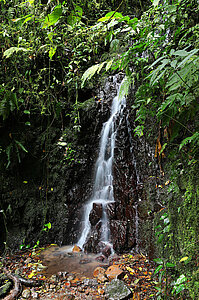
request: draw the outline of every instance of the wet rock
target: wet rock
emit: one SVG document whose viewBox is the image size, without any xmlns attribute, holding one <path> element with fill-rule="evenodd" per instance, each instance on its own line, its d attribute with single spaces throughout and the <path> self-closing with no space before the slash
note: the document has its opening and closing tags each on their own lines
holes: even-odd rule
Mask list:
<svg viewBox="0 0 199 300">
<path fill-rule="evenodd" d="M 106 296 L 107 296 L 109 300 L 119 300 L 126 299 L 131 295 L 131 291 L 124 283 L 124 282 L 118 279 L 113 279 L 107 286 L 106 284 L 105 290 Z"/>
<path fill-rule="evenodd" d="M 102 251 L 102 254 L 106 257 L 108 258 L 110 256 L 111 252 L 111 248 L 108 244 Z"/>
<path fill-rule="evenodd" d="M 78 263 L 83 264 L 87 264 L 92 262 L 92 260 L 90 259 L 85 258 L 85 259 L 80 260 L 80 262 Z"/>
<path fill-rule="evenodd" d="M 109 279 L 110 280 L 118 278 L 121 278 L 123 276 L 123 272 L 117 265 L 113 265 L 111 266 L 106 270 L 105 274 Z"/>
<path fill-rule="evenodd" d="M 76 245 L 74 246 L 72 251 L 75 252 L 77 252 L 78 253 L 82 251 L 82 249 L 78 246 Z"/>
<path fill-rule="evenodd" d="M 30 297 L 31 293 L 29 289 L 25 289 L 24 291 L 23 289 L 22 296 L 24 299 L 28 299 Z"/>
<path fill-rule="evenodd" d="M 104 255 L 99 255 L 101 256 L 96 257 L 96 261 L 103 262 L 107 259 L 106 258 Z"/>
<path fill-rule="evenodd" d="M 115 218 L 116 212 L 116 203 L 108 203 L 106 207 L 107 207 L 107 215 L 109 219 L 110 220 Z"/>
<path fill-rule="evenodd" d="M 99 243 L 101 235 L 101 222 L 98 222 L 97 225 L 92 228 L 91 234 L 89 238 L 85 244 L 84 245 L 84 251 L 87 253 L 99 253 L 101 249 L 100 248 Z"/>
<path fill-rule="evenodd" d="M 125 249 L 125 247 L 127 244 L 127 223 L 126 221 L 112 220 L 110 223 L 110 228 L 112 240 L 113 245 L 113 249 L 116 251 L 120 252 L 120 251 Z"/>
<path fill-rule="evenodd" d="M 92 226 L 94 226 L 99 222 L 102 217 L 103 207 L 102 209 L 102 204 L 94 203 L 93 202 L 93 207 L 91 211 L 89 216 L 89 220 Z"/>
<path fill-rule="evenodd" d="M 104 275 L 103 274 L 99 274 L 97 277 L 97 280 L 101 283 L 103 283 L 108 282 L 108 278 Z"/>
<path fill-rule="evenodd" d="M 100 267 L 98 267 L 94 270 L 93 275 L 94 277 L 98 277 L 99 273 L 100 274 L 104 275 L 105 273 L 105 269 Z"/>
</svg>

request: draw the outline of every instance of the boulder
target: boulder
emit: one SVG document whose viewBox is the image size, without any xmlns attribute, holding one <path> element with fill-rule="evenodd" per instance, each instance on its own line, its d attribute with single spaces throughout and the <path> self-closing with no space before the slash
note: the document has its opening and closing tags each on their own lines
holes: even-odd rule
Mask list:
<svg viewBox="0 0 199 300">
<path fill-rule="evenodd" d="M 105 273 L 105 269 L 101 267 L 98 267 L 94 270 L 93 275 L 94 277 L 98 277 L 99 273 L 100 274 L 104 275 Z"/>
<path fill-rule="evenodd" d="M 106 285 L 105 290 L 106 295 L 109 300 L 119 300 L 126 299 L 131 296 L 131 290 L 126 286 L 124 282 L 118 279 L 115 279 L 110 282 L 110 283 Z"/>
<path fill-rule="evenodd" d="M 82 249 L 78 246 L 76 245 L 74 246 L 72 251 L 74 252 L 78 252 L 77 253 L 82 251 Z"/>
<path fill-rule="evenodd" d="M 121 278 L 123 275 L 123 270 L 120 269 L 119 266 L 115 265 L 110 266 L 106 271 L 105 274 L 109 279 L 110 281 L 114 279 Z"/>
<path fill-rule="evenodd" d="M 92 226 L 94 226 L 101 220 L 103 211 L 102 204 L 94 203 L 93 202 L 93 207 L 91 211 L 89 216 L 89 220 Z"/>
<path fill-rule="evenodd" d="M 108 258 L 111 254 L 111 247 L 108 245 L 102 250 L 102 254 L 106 257 Z"/>
</svg>

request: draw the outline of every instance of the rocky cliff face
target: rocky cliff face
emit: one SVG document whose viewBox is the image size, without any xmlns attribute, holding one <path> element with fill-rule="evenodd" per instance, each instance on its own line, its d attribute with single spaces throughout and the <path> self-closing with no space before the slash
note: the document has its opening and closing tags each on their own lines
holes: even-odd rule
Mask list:
<svg viewBox="0 0 199 300">
<path fill-rule="evenodd" d="M 33 147 L 27 159 L 25 155 L 15 173 L 13 168 L 2 176 L 1 188 L 2 194 L 2 207 L 5 212 L 8 232 L 7 237 L 7 243 L 9 247 L 17 247 L 21 244 L 35 243 L 39 240 L 42 243 L 56 242 L 60 245 L 76 243 L 80 235 L 83 210 L 84 205 L 91 196 L 95 163 L 98 153 L 100 133 L 104 122 L 109 118 L 112 100 L 116 93 L 113 78 L 109 77 L 94 99 L 88 99 L 82 103 L 79 108 L 81 123 L 81 132 L 74 132 L 73 126 L 65 121 L 64 131 L 59 129 L 62 125 L 58 121 L 45 129 L 41 126 L 41 122 L 37 121 L 33 130 L 24 134 L 27 142 Z M 157 194 L 155 189 L 157 168 L 155 162 L 149 167 L 149 161 L 154 161 L 151 149 L 144 139 L 140 140 L 133 138 L 134 123 L 133 116 L 130 112 L 133 99 L 132 94 L 127 101 L 127 106 L 125 110 L 117 132 L 115 148 L 115 155 L 113 167 L 114 179 L 114 194 L 115 202 L 108 205 L 107 212 L 110 223 L 110 229 L 114 250 L 118 252 L 143 249 L 153 254 L 151 233 L 147 234 L 152 229 L 152 219 L 150 212 L 160 209 L 157 203 Z M 100 221 L 102 210 L 100 205 L 95 205 L 90 216 L 90 221 L 92 225 L 92 232 L 91 237 L 87 242 L 85 249 L 89 252 L 96 252 L 100 250 L 97 246 L 101 228 Z M 53 227 L 49 230 L 42 230 L 49 221 Z M 1 237 L 1 242 L 5 241 L 5 230 Z M 40 144 L 45 137 L 44 145 Z M 0 223 L 4 224 L 2 218 Z"/>
</svg>

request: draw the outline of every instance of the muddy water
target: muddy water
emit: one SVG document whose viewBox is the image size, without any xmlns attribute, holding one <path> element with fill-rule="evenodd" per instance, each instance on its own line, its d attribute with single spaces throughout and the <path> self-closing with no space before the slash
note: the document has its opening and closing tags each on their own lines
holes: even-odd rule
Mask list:
<svg viewBox="0 0 199 300">
<path fill-rule="evenodd" d="M 72 253 L 72 246 L 56 247 L 53 246 L 49 248 L 41 253 L 41 259 L 43 264 L 47 267 L 42 273 L 47 276 L 50 276 L 59 272 L 75 273 L 81 276 L 89 277 L 93 277 L 93 272 L 96 267 L 101 266 L 108 266 L 108 264 L 99 262 L 95 259 L 100 255 L 86 254 L 82 252 L 78 253 Z"/>
</svg>

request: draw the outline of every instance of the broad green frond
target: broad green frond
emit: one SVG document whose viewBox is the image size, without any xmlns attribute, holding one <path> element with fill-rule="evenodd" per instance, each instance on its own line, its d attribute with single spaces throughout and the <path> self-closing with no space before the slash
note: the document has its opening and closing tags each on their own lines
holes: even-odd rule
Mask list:
<svg viewBox="0 0 199 300">
<path fill-rule="evenodd" d="M 8 58 L 16 52 L 16 53 L 20 51 L 26 52 L 31 50 L 28 50 L 28 49 L 21 47 L 12 47 L 10 48 L 5 51 L 3 56 L 7 58 Z"/>
</svg>

